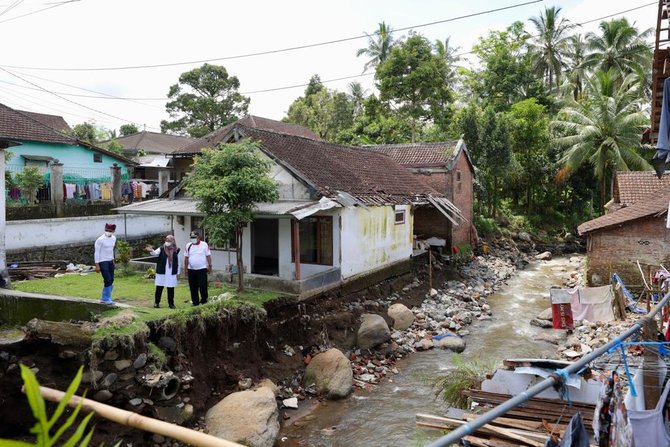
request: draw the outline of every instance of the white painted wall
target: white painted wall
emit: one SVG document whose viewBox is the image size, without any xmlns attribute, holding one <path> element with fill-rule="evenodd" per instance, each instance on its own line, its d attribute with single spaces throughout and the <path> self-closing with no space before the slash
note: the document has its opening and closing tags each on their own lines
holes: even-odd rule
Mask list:
<svg viewBox="0 0 670 447">
<path fill-rule="evenodd" d="M 361 207 L 341 209 L 342 220 L 341 239 L 341 263 L 342 275 L 343 279 L 362 273 L 371 271 L 396 262 L 409 259 L 412 254 L 413 219 L 409 205 L 404 206 L 395 206 L 371 207 L 367 210 Z M 395 224 L 395 209 L 405 209 L 405 224 Z"/>
<path fill-rule="evenodd" d="M 289 172 L 284 168 L 273 161 L 263 153 L 261 153 L 262 157 L 270 161 L 272 165 L 269 177 L 278 183 L 279 196 L 279 200 L 310 200 L 309 190 Z"/>
<path fill-rule="evenodd" d="M 6 269 L 6 248 L 5 244 L 6 240 L 6 209 L 5 186 L 4 178 L 5 172 L 5 150 L 0 150 L 0 175 L 2 175 L 2 180 L 0 183 L 0 272 Z"/>
<path fill-rule="evenodd" d="M 93 243 L 104 231 L 105 223 L 113 223 L 117 225 L 116 236 L 120 239 L 147 236 L 157 234 L 167 234 L 170 230 L 170 216 L 136 215 L 128 215 L 125 223 L 123 215 L 106 215 L 102 216 L 77 217 L 12 221 L 6 222 L 5 241 L 7 250 L 20 250 L 67 244 Z"/>
</svg>

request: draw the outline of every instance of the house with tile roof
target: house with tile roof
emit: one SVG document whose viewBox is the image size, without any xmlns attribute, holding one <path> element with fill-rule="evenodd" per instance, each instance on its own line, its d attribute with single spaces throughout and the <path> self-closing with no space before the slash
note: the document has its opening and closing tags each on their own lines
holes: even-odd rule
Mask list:
<svg viewBox="0 0 670 447">
<path fill-rule="evenodd" d="M 194 142 L 194 138 L 147 131 L 142 131 L 133 134 L 121 136 L 115 139 L 123 148 L 124 154 L 138 163 L 133 172 L 132 181 L 146 183 L 150 185 L 157 184 L 159 193 L 163 192 L 176 183 L 177 179 L 174 167 L 174 160 L 170 155 L 175 151 L 183 148 Z"/>
<path fill-rule="evenodd" d="M 474 243 L 477 237 L 474 225 L 473 204 L 474 200 L 473 183 L 475 175 L 474 167 L 464 141 L 461 139 L 452 141 L 424 143 L 391 144 L 371 146 L 365 146 L 366 149 L 373 150 L 387 155 L 414 174 L 421 177 L 422 181 L 440 192 L 458 208 L 466 220 L 462 223 L 443 222 L 437 210 L 430 208 L 419 209 L 416 213 L 425 214 L 415 216 L 417 221 L 416 234 L 428 234 L 445 238 L 448 247 Z"/>
<path fill-rule="evenodd" d="M 614 197 L 607 214 L 581 224 L 578 228 L 579 235 L 587 238 L 587 276 L 590 284 L 607 283 L 612 273 L 617 272 L 627 284 L 641 284 L 642 281 L 637 263 L 639 261 L 645 273 L 648 268 L 655 270 L 662 264 L 667 267 L 670 263 L 670 229 L 668 229 L 667 217 L 670 200 L 670 177 L 666 174 L 659 180 L 653 170 L 643 172 L 617 172 L 614 184 Z"/>
<path fill-rule="evenodd" d="M 18 111 L 0 103 L 0 142 L 14 144 L 9 151 L 11 155 L 6 164 L 6 169 L 13 174 L 21 171 L 28 166 L 35 166 L 46 175 L 50 164 L 56 160 L 63 164 L 63 176 L 71 182 L 101 181 L 110 177 L 110 169 L 114 163 L 121 167 L 122 175 L 129 178 L 129 171 L 135 164 L 132 160 L 126 157 L 81 141 L 62 132 L 70 128 L 61 117 L 37 113 Z M 45 176 L 45 185 L 48 183 Z"/>
<path fill-rule="evenodd" d="M 182 160 L 194 159 L 203 149 L 248 138 L 259 143 L 261 154 L 272 163 L 271 177 L 278 183 L 280 199 L 274 203 L 259 203 L 256 207 L 256 219 L 244 230 L 243 259 L 247 273 L 245 280 L 304 296 L 309 296 L 339 285 L 373 275 L 378 281 L 400 269 L 406 270 L 415 251 L 414 241 L 417 210 L 423 207 L 438 208 L 443 220 L 465 221 L 459 211 L 446 197 L 386 155 L 378 152 L 339 145 L 293 132 L 297 126 L 286 127 L 284 122 L 268 130 L 268 119 L 261 128 L 257 118 L 253 122 L 243 119 L 204 137 L 196 143 L 174 152 L 173 156 Z M 203 230 L 206 238 L 207 229 L 202 227 L 203 213 L 198 210 L 196 201 L 172 191 L 172 197 L 137 203 L 118 208 L 119 213 L 169 215 L 173 224 L 173 229 L 179 245 L 185 245 L 189 232 L 195 229 Z M 227 271 L 235 265 L 235 247 L 220 247 L 213 250 L 214 270 Z"/>
</svg>

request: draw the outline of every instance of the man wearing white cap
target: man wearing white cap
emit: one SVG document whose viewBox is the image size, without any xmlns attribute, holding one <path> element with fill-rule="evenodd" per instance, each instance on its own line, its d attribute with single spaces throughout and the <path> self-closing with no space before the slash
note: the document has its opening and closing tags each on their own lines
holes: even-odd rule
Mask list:
<svg viewBox="0 0 670 447">
<path fill-rule="evenodd" d="M 95 242 L 95 249 L 94 254 L 95 268 L 96 272 L 101 273 L 103 278 L 104 284 L 102 291 L 101 298 L 101 303 L 112 305 L 116 304 L 111 297 L 113 288 L 114 274 L 114 252 L 116 241 L 114 234 L 116 228 L 116 224 L 105 224 L 105 232 Z"/>
</svg>

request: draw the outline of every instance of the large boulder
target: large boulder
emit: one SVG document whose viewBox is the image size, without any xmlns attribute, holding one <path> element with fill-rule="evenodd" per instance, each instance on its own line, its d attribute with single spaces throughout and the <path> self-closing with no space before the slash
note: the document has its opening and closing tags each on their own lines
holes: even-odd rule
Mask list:
<svg viewBox="0 0 670 447">
<path fill-rule="evenodd" d="M 409 328 L 413 324 L 415 317 L 412 311 L 404 305 L 399 303 L 397 303 L 390 306 L 388 310 L 388 316 L 394 320 L 393 328 L 397 330 L 404 330 Z"/>
<path fill-rule="evenodd" d="M 368 349 L 385 342 L 389 340 L 391 335 L 390 330 L 385 320 L 381 316 L 374 314 L 362 314 L 362 322 L 357 334 L 357 344 L 362 349 Z"/>
<path fill-rule="evenodd" d="M 353 374 L 350 362 L 342 352 L 335 348 L 332 348 L 327 351 L 316 355 L 311 361 L 305 370 L 304 379 L 304 384 L 306 388 L 314 383 L 316 390 L 329 399 L 337 399 L 346 397 L 352 391 L 353 383 Z"/>
<path fill-rule="evenodd" d="M 255 447 L 270 447 L 274 446 L 279 430 L 279 412 L 273 391 L 266 387 L 260 387 L 253 390 L 247 390 L 230 394 L 207 411 L 205 418 L 207 428 L 210 434 L 217 437 Z"/>
<path fill-rule="evenodd" d="M 544 252 L 539 254 L 535 256 L 535 259 L 538 260 L 551 260 L 552 258 L 552 253 L 548 251 L 546 251 Z"/>
<path fill-rule="evenodd" d="M 456 336 L 447 336 L 435 341 L 434 342 L 434 346 L 439 348 L 446 349 L 459 353 L 464 351 L 466 346 L 465 340 L 460 337 Z"/>
</svg>

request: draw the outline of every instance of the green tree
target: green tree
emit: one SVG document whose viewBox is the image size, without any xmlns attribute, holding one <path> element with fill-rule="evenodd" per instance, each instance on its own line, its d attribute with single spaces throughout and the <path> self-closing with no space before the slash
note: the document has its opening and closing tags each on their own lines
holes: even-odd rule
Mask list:
<svg viewBox="0 0 670 447">
<path fill-rule="evenodd" d="M 607 71 L 611 68 L 615 68 L 625 75 L 629 74 L 636 69 L 650 69 L 652 57 L 652 52 L 645 40 L 651 33 L 651 28 L 640 33 L 636 27 L 630 24 L 626 18 L 600 22 L 599 26 L 601 35 L 591 32 L 586 36 L 589 53 L 585 58 L 584 65 L 594 71 L 598 70 Z"/>
<path fill-rule="evenodd" d="M 528 35 L 523 31 L 523 22 L 516 22 L 504 31 L 490 31 L 488 35 L 479 39 L 478 43 L 473 47 L 473 51 L 478 57 L 481 63 L 482 69 L 475 71 L 466 72 L 465 84 L 471 92 L 472 98 L 482 102 L 484 106 L 491 106 L 497 111 L 507 111 L 515 103 L 531 97 L 537 98 L 540 103 L 547 105 L 551 102 L 548 98 L 546 87 L 541 79 L 537 78 L 533 71 L 530 57 L 525 51 Z"/>
<path fill-rule="evenodd" d="M 138 128 L 135 124 L 131 123 L 127 123 L 129 124 L 124 124 L 120 126 L 119 131 L 120 135 L 123 136 L 131 135 L 139 132 Z"/>
<path fill-rule="evenodd" d="M 337 143 L 353 145 L 404 143 L 411 141 L 412 129 L 410 122 L 392 111 L 387 103 L 380 101 L 375 95 L 371 95 L 363 101 L 361 113 L 355 117 L 353 124 L 350 128 L 339 133 L 337 139 Z"/>
<path fill-rule="evenodd" d="M 553 144 L 563 151 L 560 161 L 568 174 L 585 164 L 589 164 L 600 184 L 600 206 L 604 208 L 609 192 L 608 184 L 616 170 L 642 170 L 651 169 L 650 164 L 636 151 L 640 146 L 640 136 L 649 123 L 648 116 L 641 112 L 638 86 L 631 75 L 619 80 L 620 76 L 613 70 L 597 73 L 589 79 L 586 85 L 587 95 L 582 101 L 570 103 L 561 110 L 551 126 L 555 134 Z"/>
<path fill-rule="evenodd" d="M 389 55 L 395 43 L 392 34 L 393 30 L 391 26 L 387 25 L 385 22 L 381 22 L 377 31 L 371 35 L 365 33 L 368 38 L 368 47 L 357 50 L 357 58 L 364 55 L 370 57 L 370 59 L 364 66 L 364 72 L 371 68 L 375 68 L 385 60 Z"/>
<path fill-rule="evenodd" d="M 435 52 L 437 56 L 445 61 L 448 70 L 446 80 L 447 84 L 452 88 L 454 88 L 458 72 L 456 64 L 460 61 L 461 57 L 455 53 L 461 48 L 459 47 L 452 47 L 450 43 L 450 36 L 443 41 L 441 40 L 435 40 Z"/>
<path fill-rule="evenodd" d="M 511 145 L 509 131 L 509 122 L 504 113 L 497 113 L 491 108 L 487 108 L 484 112 L 481 125 L 479 127 L 480 131 L 479 136 L 479 145 L 484 155 L 482 159 L 481 167 L 485 174 L 484 179 L 488 181 L 486 198 L 488 202 L 488 214 L 493 218 L 497 217 L 499 207 L 500 207 L 502 181 L 507 173 L 512 160 Z"/>
<path fill-rule="evenodd" d="M 352 103 L 354 111 L 354 116 L 359 116 L 363 111 L 363 104 L 366 97 L 366 91 L 363 87 L 361 83 L 357 81 L 353 81 L 348 85 L 349 91 L 349 97 Z"/>
<path fill-rule="evenodd" d="M 564 60 L 567 49 L 567 33 L 573 27 L 567 19 L 559 18 L 561 8 L 553 7 L 545 8 L 544 13 L 537 17 L 530 18 L 531 23 L 533 24 L 537 35 L 530 41 L 531 59 L 531 63 L 536 72 L 543 76 L 546 84 L 549 89 L 560 86 L 560 78 L 564 64 Z"/>
<path fill-rule="evenodd" d="M 445 60 L 432 53 L 432 46 L 426 38 L 417 34 L 412 34 L 409 38 L 395 46 L 388 57 L 377 68 L 375 76 L 381 100 L 390 102 L 401 116 L 408 118 L 412 126 L 412 142 L 415 142 L 421 122 L 432 121 L 446 128 L 446 124 L 450 115 L 450 104 L 452 100 L 452 93 L 447 82 L 449 71 Z"/>
<path fill-rule="evenodd" d="M 238 91 L 240 85 L 237 77 L 229 75 L 226 69 L 222 66 L 204 64 L 203 66 L 181 74 L 178 83 L 171 86 L 168 93 L 169 101 L 166 105 L 166 109 L 173 121 L 161 120 L 161 131 L 168 133 L 187 134 L 197 139 L 236 120 L 248 112 L 249 98 L 241 95 Z"/>
<path fill-rule="evenodd" d="M 108 130 L 103 127 L 97 125 L 92 121 L 88 121 L 76 125 L 72 128 L 71 135 L 81 141 L 94 145 L 109 138 L 110 134 Z"/>
<path fill-rule="evenodd" d="M 297 98 L 290 106 L 284 121 L 305 126 L 311 129 L 322 138 L 329 141 L 334 141 L 339 133 L 349 128 L 353 123 L 355 109 L 354 103 L 346 93 L 339 92 L 325 88 L 316 74 L 311 79 L 305 91 L 305 96 Z"/>
<path fill-rule="evenodd" d="M 567 79 L 572 92 L 573 97 L 575 101 L 579 100 L 582 96 L 584 79 L 586 78 L 586 68 L 584 64 L 586 53 L 586 42 L 581 34 L 576 34 L 569 37 L 568 40 L 566 55 L 567 63 Z"/>
<path fill-rule="evenodd" d="M 533 210 L 535 191 L 546 183 L 545 178 L 551 164 L 547 151 L 549 143 L 548 115 L 545 107 L 537 103 L 536 98 L 530 98 L 513 105 L 509 113 L 510 133 L 512 152 L 521 169 L 520 185 L 513 186 L 519 186 L 524 190 L 525 194 L 526 213 L 530 215 Z"/>
<path fill-rule="evenodd" d="M 117 138 L 113 138 L 100 146 L 102 147 L 102 148 L 114 153 L 121 155 L 123 155 L 124 149 L 122 144 L 118 142 Z"/>
<path fill-rule="evenodd" d="M 44 183 L 44 176 L 40 172 L 38 168 L 34 166 L 25 166 L 22 171 L 16 173 L 15 178 L 17 183 L 23 191 L 25 197 L 30 205 L 37 202 L 36 195 L 38 190 Z"/>
<path fill-rule="evenodd" d="M 186 179 L 186 188 L 199 202 L 198 209 L 205 214 L 205 223 L 210 241 L 215 245 L 224 245 L 234 235 L 237 246 L 238 291 L 244 291 L 243 277 L 244 270 L 242 257 L 243 249 L 243 229 L 254 219 L 254 207 L 256 203 L 276 201 L 279 197 L 277 184 L 268 177 L 271 167 L 270 162 L 262 157 L 258 144 L 245 139 L 238 143 L 220 145 L 217 150 L 205 149 L 195 159 L 193 171 Z"/>
</svg>

